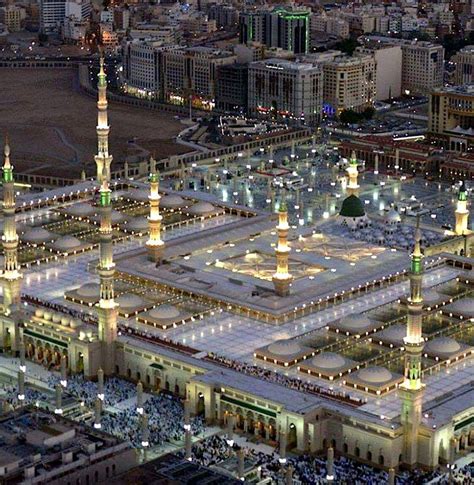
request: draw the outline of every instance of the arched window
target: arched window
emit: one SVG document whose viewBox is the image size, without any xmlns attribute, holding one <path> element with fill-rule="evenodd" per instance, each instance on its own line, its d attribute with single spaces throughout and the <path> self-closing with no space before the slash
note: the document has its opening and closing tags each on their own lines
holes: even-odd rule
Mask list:
<svg viewBox="0 0 474 485">
<path fill-rule="evenodd" d="M 357 447 L 355 449 L 355 455 L 356 457 L 360 457 L 360 449 L 361 448 Z"/>
<path fill-rule="evenodd" d="M 383 455 L 379 455 L 379 457 L 378 461 L 379 465 L 384 465 L 384 457 Z"/>
<path fill-rule="evenodd" d="M 371 451 L 367 451 L 367 459 L 368 461 L 372 461 L 372 453 Z"/>
<path fill-rule="evenodd" d="M 344 453 L 348 453 L 348 447 L 347 443 L 344 443 L 343 446 L 343 451 Z"/>
</svg>

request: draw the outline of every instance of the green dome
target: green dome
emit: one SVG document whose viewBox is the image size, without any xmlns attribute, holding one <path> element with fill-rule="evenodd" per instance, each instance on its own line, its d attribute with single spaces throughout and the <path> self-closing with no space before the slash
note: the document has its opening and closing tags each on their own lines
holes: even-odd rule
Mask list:
<svg viewBox="0 0 474 485">
<path fill-rule="evenodd" d="M 351 195 L 343 201 L 342 206 L 340 212 L 340 216 L 353 218 L 365 216 L 365 212 L 363 204 L 359 198 L 355 195 Z"/>
</svg>

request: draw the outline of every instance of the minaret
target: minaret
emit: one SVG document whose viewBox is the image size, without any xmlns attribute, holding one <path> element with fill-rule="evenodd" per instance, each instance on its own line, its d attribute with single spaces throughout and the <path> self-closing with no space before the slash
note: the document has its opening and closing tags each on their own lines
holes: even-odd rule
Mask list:
<svg viewBox="0 0 474 485">
<path fill-rule="evenodd" d="M 161 262 L 164 248 L 164 243 L 161 237 L 161 225 L 162 217 L 159 212 L 160 197 L 159 192 L 159 173 L 156 169 L 156 161 L 151 157 L 150 163 L 151 167 L 149 179 L 150 183 L 150 193 L 149 197 L 150 205 L 150 214 L 148 218 L 149 224 L 149 238 L 146 243 L 149 259 L 157 263 Z"/>
<path fill-rule="evenodd" d="M 349 195 L 357 195 L 359 187 L 358 182 L 358 163 L 355 152 L 356 151 L 352 151 L 351 157 L 349 161 L 349 166 L 347 167 L 347 171 L 349 178 L 349 183 L 347 186 L 347 190 Z"/>
<path fill-rule="evenodd" d="M 402 403 L 401 421 L 404 427 L 404 437 L 403 462 L 410 466 L 415 466 L 418 461 L 418 442 L 419 430 L 422 414 L 422 402 L 424 385 L 421 381 L 421 361 L 424 342 L 422 335 L 422 310 L 423 306 L 422 287 L 422 268 L 421 233 L 418 221 L 415 233 L 415 247 L 411 256 L 410 287 L 410 295 L 408 299 L 408 311 L 407 334 L 404 339 L 405 349 L 405 379 L 399 390 Z"/>
<path fill-rule="evenodd" d="M 459 189 L 458 196 L 457 204 L 455 214 L 455 220 L 456 218 L 455 227 L 455 235 L 464 235 L 469 232 L 468 227 L 468 221 L 469 211 L 467 207 L 467 191 L 465 185 L 463 181 Z"/>
<path fill-rule="evenodd" d="M 277 266 L 276 272 L 273 276 L 272 280 L 275 288 L 275 292 L 280 296 L 287 296 L 289 293 L 292 277 L 289 272 L 288 257 L 290 250 L 287 239 L 289 230 L 287 209 L 285 201 L 282 199 L 279 209 L 279 222 L 276 228 L 278 233 L 278 243 L 275 252 L 276 252 Z"/>
<path fill-rule="evenodd" d="M 108 139 L 110 128 L 108 124 L 107 107 L 108 107 L 106 91 L 107 91 L 107 77 L 104 71 L 104 59 L 101 53 L 100 62 L 100 70 L 98 76 L 98 82 L 97 86 L 98 92 L 98 103 L 97 101 L 98 114 L 97 129 L 96 127 L 98 142 L 98 151 L 95 159 L 97 170 L 97 182 L 101 183 L 104 176 L 106 177 L 107 181 L 110 181 L 110 167 L 112 160 L 112 155 L 109 154 Z"/>
<path fill-rule="evenodd" d="M 101 365 L 106 376 L 115 373 L 115 343 L 117 336 L 117 304 L 114 300 L 114 283 L 115 265 L 113 261 L 112 231 L 111 218 L 111 192 L 104 172 L 100 193 L 100 259 L 98 267 L 98 271 L 100 279 L 100 299 L 97 305 L 97 309 L 99 321 L 99 338 L 102 344 L 102 361 Z"/>
<path fill-rule="evenodd" d="M 2 242 L 4 254 L 4 267 L 1 275 L 3 286 L 3 301 L 4 309 L 9 311 L 11 307 L 20 304 L 21 296 L 21 280 L 22 276 L 19 271 L 19 267 L 17 254 L 18 250 L 18 237 L 16 229 L 15 213 L 16 203 L 13 172 L 13 168 L 10 162 L 10 149 L 8 139 L 6 139 L 4 149 L 4 160 L 2 180 L 3 186 L 3 206 L 4 224 Z"/>
</svg>

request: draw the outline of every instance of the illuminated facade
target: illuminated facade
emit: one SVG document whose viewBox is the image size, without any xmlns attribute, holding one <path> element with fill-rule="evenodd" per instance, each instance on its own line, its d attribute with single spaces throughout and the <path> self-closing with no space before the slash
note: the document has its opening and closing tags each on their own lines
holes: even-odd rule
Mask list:
<svg viewBox="0 0 474 485">
<path fill-rule="evenodd" d="M 112 162 L 112 156 L 109 152 L 109 148 L 108 137 L 110 129 L 108 122 L 107 108 L 108 106 L 106 90 L 107 92 L 107 77 L 104 70 L 104 59 L 101 55 L 100 60 L 100 68 L 98 76 L 98 82 L 97 86 L 98 92 L 98 100 L 97 104 L 98 112 L 97 127 L 98 149 L 97 154 L 95 157 L 97 172 L 96 179 L 100 184 L 105 176 L 106 181 L 110 181 L 110 166 Z"/>
<path fill-rule="evenodd" d="M 150 207 L 150 214 L 148 218 L 149 228 L 150 233 L 148 241 L 146 243 L 147 248 L 150 259 L 156 262 L 161 262 L 164 247 L 164 243 L 161 237 L 161 229 L 162 217 L 159 211 L 160 198 L 159 191 L 159 173 L 156 169 L 156 162 L 152 157 L 151 162 L 151 167 L 149 179 L 150 185 L 150 193 L 149 197 Z"/>
<path fill-rule="evenodd" d="M 18 255 L 18 237 L 16 228 L 15 213 L 16 203 L 14 183 L 13 168 L 10 162 L 10 149 L 8 139 L 6 139 L 4 149 L 4 162 L 2 171 L 3 195 L 3 205 L 4 227 L 2 242 L 4 255 L 4 265 L 2 274 L 4 306 L 7 309 L 20 304 L 20 291 L 21 275 L 19 270 Z"/>
<path fill-rule="evenodd" d="M 349 195 L 358 195 L 359 186 L 358 181 L 358 161 L 355 152 L 353 151 L 350 158 L 348 168 L 347 166 L 347 171 L 349 178 L 349 182 L 347 188 Z"/>
<path fill-rule="evenodd" d="M 288 217 L 286 203 L 282 200 L 279 210 L 279 221 L 277 226 L 278 238 L 277 246 L 275 250 L 277 263 L 277 269 L 272 278 L 276 293 L 280 296 L 286 296 L 289 294 L 292 277 L 289 271 L 288 258 L 290 250 L 288 243 L 288 230 L 289 232 Z"/>
<path fill-rule="evenodd" d="M 469 213 L 467 192 L 464 181 L 459 189 L 455 215 L 456 220 L 455 225 L 455 231 L 456 235 L 465 235 L 469 233 L 468 224 Z"/>
<path fill-rule="evenodd" d="M 410 466 L 414 466 L 418 463 L 419 431 L 422 415 L 423 385 L 421 381 L 422 371 L 422 355 L 424 340 L 422 333 L 422 317 L 423 307 L 422 284 L 422 269 L 421 232 L 418 225 L 415 234 L 415 245 L 411 260 L 410 283 L 410 295 L 408 302 L 407 334 L 404 340 L 406 356 L 405 361 L 405 379 L 400 388 L 400 393 L 402 400 L 401 422 L 404 428 L 403 461 Z"/>
<path fill-rule="evenodd" d="M 111 223 L 111 192 L 104 172 L 102 184 L 100 191 L 100 258 L 98 268 L 100 283 L 100 299 L 97 305 L 97 312 L 99 320 L 98 327 L 99 339 L 101 343 L 102 368 L 105 374 L 109 375 L 115 372 L 115 344 L 117 337 L 117 304 L 114 300 L 114 287 L 115 265 L 113 259 L 112 226 Z"/>
</svg>

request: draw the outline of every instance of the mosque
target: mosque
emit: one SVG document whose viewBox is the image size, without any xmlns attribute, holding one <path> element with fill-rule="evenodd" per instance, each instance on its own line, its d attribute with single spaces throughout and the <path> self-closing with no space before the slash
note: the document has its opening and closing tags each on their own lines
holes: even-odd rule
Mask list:
<svg viewBox="0 0 474 485">
<path fill-rule="evenodd" d="M 454 234 L 448 242 L 423 250 L 423 227 L 416 225 L 411 255 L 352 240 L 345 241 L 312 231 L 292 233 L 284 200 L 280 205 L 277 217 L 186 192 L 160 190 L 160 176 L 152 159 L 148 184 L 126 180 L 111 181 L 105 72 L 101 61 L 98 86 L 97 179 L 47 193 L 17 197 L 9 143 L 5 142 L 3 171 L 3 259 L 0 346 L 3 353 L 20 354 L 51 369 L 66 366 L 69 373 L 81 373 L 94 380 L 100 372 L 139 381 L 152 390 L 165 389 L 185 398 L 193 414 L 202 414 L 208 423 L 226 425 L 231 420 L 237 432 L 249 433 L 289 450 L 319 453 L 332 446 L 336 452 L 378 467 L 434 467 L 452 462 L 456 455 L 474 447 L 474 390 L 472 386 L 474 343 L 474 277 L 467 194 L 464 184 L 459 191 Z M 76 270 L 90 281 L 75 279 L 65 287 L 59 279 L 54 292 L 63 292 L 63 300 L 51 302 L 28 291 L 30 270 L 65 260 L 63 275 Z M 210 337 L 199 346 L 173 337 L 193 325 L 205 329 L 209 318 L 238 330 L 243 321 L 251 327 L 249 339 L 243 342 L 242 361 L 226 353 L 234 343 L 235 334 L 222 332 L 221 341 Z M 372 224 L 358 195 L 359 188 L 356 158 L 350 161 L 348 194 L 336 219 L 355 232 Z M 85 269 L 67 261 L 81 261 L 98 246 L 98 260 L 84 260 Z M 393 233 L 401 219 L 392 211 L 385 222 Z M 48 211 L 48 224 L 27 224 L 29 220 Z M 183 230 L 174 238 L 162 237 L 171 229 Z M 139 241 L 117 252 L 122 241 Z M 193 223 L 204 229 L 186 233 Z"/>
</svg>

